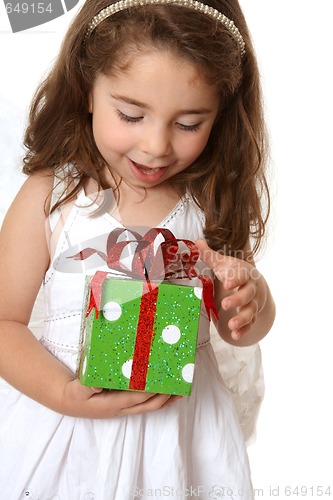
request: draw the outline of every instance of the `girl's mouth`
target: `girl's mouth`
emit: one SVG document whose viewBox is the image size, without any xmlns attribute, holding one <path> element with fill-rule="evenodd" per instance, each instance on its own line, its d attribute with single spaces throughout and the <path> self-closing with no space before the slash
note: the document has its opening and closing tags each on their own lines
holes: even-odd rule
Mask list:
<svg viewBox="0 0 333 500">
<path fill-rule="evenodd" d="M 145 181 L 155 182 L 161 180 L 165 173 L 167 167 L 165 166 L 152 168 L 154 167 L 148 167 L 148 166 L 137 163 L 129 159 L 130 166 L 132 173 L 138 180 Z"/>
<path fill-rule="evenodd" d="M 133 162 L 136 168 L 140 170 L 142 172 L 147 175 L 152 175 L 160 171 L 161 169 L 161 167 L 155 168 L 146 167 L 142 165 L 138 164 L 134 162 Z"/>
</svg>

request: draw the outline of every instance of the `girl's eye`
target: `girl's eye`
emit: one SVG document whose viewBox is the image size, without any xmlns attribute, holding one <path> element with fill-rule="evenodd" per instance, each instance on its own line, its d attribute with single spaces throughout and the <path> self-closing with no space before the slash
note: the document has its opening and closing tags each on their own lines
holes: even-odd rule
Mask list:
<svg viewBox="0 0 333 500">
<path fill-rule="evenodd" d="M 178 127 L 182 130 L 190 132 L 195 132 L 199 130 L 201 123 L 199 123 L 192 125 L 186 125 L 179 123 L 177 123 Z"/>
<path fill-rule="evenodd" d="M 117 113 L 119 118 L 127 123 L 137 123 L 141 121 L 143 117 L 135 117 L 129 116 L 125 114 L 119 110 L 117 110 Z"/>
<path fill-rule="evenodd" d="M 138 123 L 144 118 L 142 117 L 136 117 L 130 116 L 124 113 L 117 109 L 117 113 L 119 118 L 127 123 L 131 123 L 133 124 Z M 179 123 L 177 123 L 178 128 L 179 128 L 184 131 L 189 132 L 195 132 L 199 130 L 201 123 L 199 123 L 192 125 L 187 125 Z"/>
</svg>

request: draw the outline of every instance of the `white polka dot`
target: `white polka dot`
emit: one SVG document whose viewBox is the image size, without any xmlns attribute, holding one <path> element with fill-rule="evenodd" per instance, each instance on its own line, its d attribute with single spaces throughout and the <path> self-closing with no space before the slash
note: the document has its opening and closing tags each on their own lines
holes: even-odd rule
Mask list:
<svg viewBox="0 0 333 500">
<path fill-rule="evenodd" d="M 122 310 L 121 305 L 116 302 L 112 301 L 105 304 L 103 310 L 103 314 L 106 319 L 110 321 L 115 321 L 119 319 L 122 314 Z"/>
<path fill-rule="evenodd" d="M 129 379 L 131 376 L 132 366 L 133 360 L 131 359 L 127 361 L 122 365 L 122 372 L 125 377 Z"/>
<path fill-rule="evenodd" d="M 82 375 L 85 375 L 86 370 L 87 366 L 87 357 L 86 355 L 83 361 L 82 370 Z"/>
<path fill-rule="evenodd" d="M 202 288 L 200 287 L 194 287 L 194 293 L 196 297 L 200 300 L 202 299 Z"/>
<path fill-rule="evenodd" d="M 178 327 L 174 325 L 169 325 L 163 329 L 162 333 L 162 337 L 165 342 L 169 344 L 174 344 L 178 342 L 180 338 L 181 334 L 181 333 Z"/>
<path fill-rule="evenodd" d="M 182 376 L 185 381 L 191 383 L 193 379 L 194 369 L 194 365 L 193 363 L 189 363 L 183 367 L 182 372 Z"/>
</svg>

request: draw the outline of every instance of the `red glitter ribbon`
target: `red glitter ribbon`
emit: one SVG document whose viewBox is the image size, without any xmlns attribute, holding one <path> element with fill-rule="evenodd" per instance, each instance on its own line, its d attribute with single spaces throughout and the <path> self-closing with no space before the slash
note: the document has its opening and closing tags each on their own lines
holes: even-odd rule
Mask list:
<svg viewBox="0 0 333 500">
<path fill-rule="evenodd" d="M 150 351 L 154 333 L 154 324 L 158 292 L 158 288 L 157 284 L 152 288 L 146 281 L 143 286 L 143 293 L 140 306 L 140 310 L 133 356 L 132 367 L 129 388 L 133 390 L 145 390 L 146 382 L 149 360 Z"/>
<path fill-rule="evenodd" d="M 183 239 L 176 239 L 170 230 L 162 228 L 156 228 L 149 230 L 143 237 L 138 233 L 122 228 L 118 228 L 109 233 L 106 253 L 88 247 L 71 257 L 76 260 L 83 260 L 96 253 L 106 262 L 109 268 L 118 272 L 123 276 L 143 280 L 143 291 L 141 301 L 129 388 L 133 390 L 144 390 L 145 386 L 151 345 L 154 333 L 154 323 L 158 291 L 158 281 L 199 277 L 203 287 L 203 299 L 209 319 L 211 318 L 211 312 L 217 320 L 218 314 L 214 301 L 212 279 L 208 276 L 198 275 L 194 268 L 199 256 L 199 252 L 196 246 L 192 241 Z M 109 274 L 103 271 L 97 271 L 90 282 L 90 296 L 86 316 L 90 314 L 91 310 L 95 309 L 96 318 L 98 318 L 100 309 L 103 283 Z M 121 255 L 126 246 L 132 243 L 137 244 L 134 254 L 131 269 L 126 268 L 121 260 Z M 119 242 L 119 238 L 125 233 L 132 235 L 134 239 Z M 154 248 L 156 239 L 160 234 L 164 239 L 155 252 Z M 179 252 L 179 243 L 184 243 L 190 252 Z"/>
</svg>

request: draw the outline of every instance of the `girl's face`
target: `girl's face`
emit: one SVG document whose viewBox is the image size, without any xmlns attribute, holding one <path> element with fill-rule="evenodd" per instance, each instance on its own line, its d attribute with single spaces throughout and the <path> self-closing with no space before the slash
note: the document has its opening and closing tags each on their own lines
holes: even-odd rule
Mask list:
<svg viewBox="0 0 333 500">
<path fill-rule="evenodd" d="M 126 70 L 114 76 L 97 75 L 89 101 L 89 110 L 92 114 L 93 134 L 97 147 L 114 175 L 133 187 L 150 188 L 166 182 L 176 174 L 186 169 L 201 153 L 206 145 L 218 111 L 219 101 L 216 87 L 207 83 L 194 65 L 180 58 L 176 58 L 161 51 L 153 50 L 142 53 L 138 53 Z"/>
</svg>

